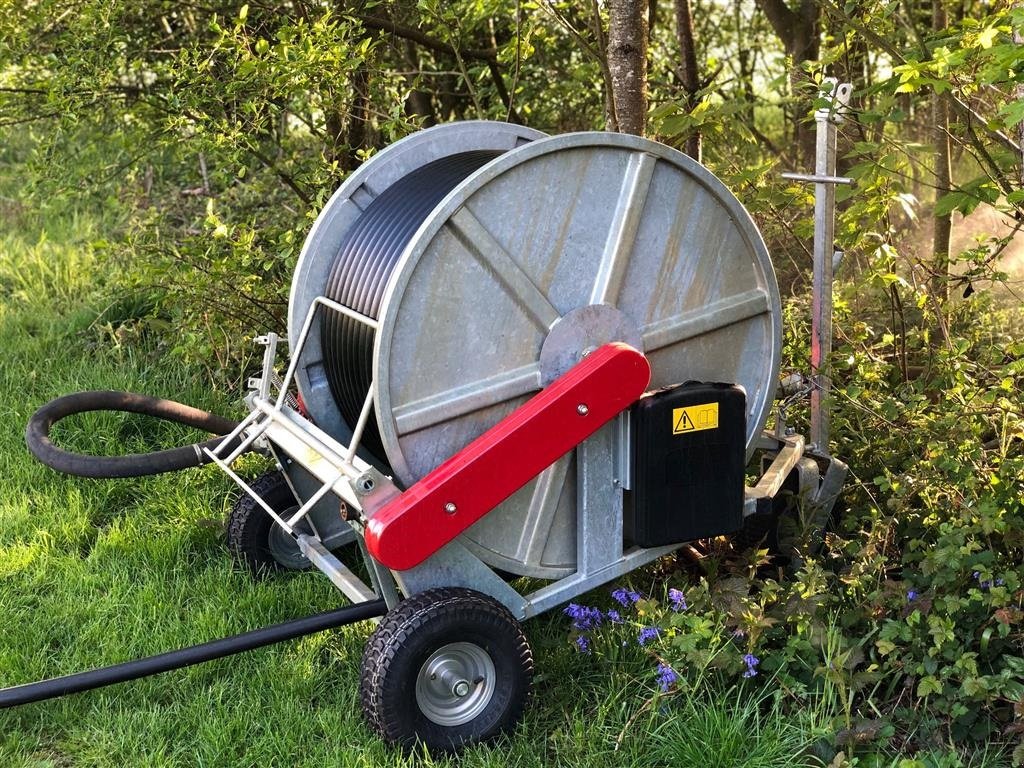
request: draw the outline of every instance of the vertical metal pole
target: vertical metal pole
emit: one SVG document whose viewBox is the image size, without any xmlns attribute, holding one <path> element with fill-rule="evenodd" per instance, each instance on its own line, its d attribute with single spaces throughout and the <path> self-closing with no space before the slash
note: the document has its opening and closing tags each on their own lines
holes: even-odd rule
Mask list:
<svg viewBox="0 0 1024 768">
<path fill-rule="evenodd" d="M 830 78 L 826 83 L 828 91 L 822 94 L 830 100 L 828 106 L 816 111 L 816 143 L 815 176 L 819 179 L 815 184 L 815 227 L 813 251 L 811 370 L 815 385 L 811 393 L 811 414 L 810 441 L 822 454 L 829 455 L 830 421 L 829 401 L 831 384 L 828 368 L 828 361 L 832 348 L 832 301 L 835 209 L 835 181 L 824 181 L 825 177 L 834 180 L 836 172 L 836 150 L 837 124 L 842 120 L 841 111 L 848 101 L 852 86 L 846 83 L 840 84 Z"/>
<path fill-rule="evenodd" d="M 830 379 L 826 368 L 832 342 L 832 303 L 835 189 L 834 184 L 818 182 L 815 186 L 815 208 L 814 219 L 811 369 L 815 385 L 811 393 L 811 414 L 810 441 L 823 453 L 828 454 L 830 422 L 828 407 Z M 816 111 L 816 144 L 815 175 L 820 177 L 836 175 L 836 127 L 829 108 Z"/>
</svg>

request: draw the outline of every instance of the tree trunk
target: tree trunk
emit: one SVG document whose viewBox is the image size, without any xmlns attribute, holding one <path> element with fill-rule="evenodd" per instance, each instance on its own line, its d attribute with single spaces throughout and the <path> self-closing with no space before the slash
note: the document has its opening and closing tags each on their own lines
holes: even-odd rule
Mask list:
<svg viewBox="0 0 1024 768">
<path fill-rule="evenodd" d="M 416 75 L 414 74 L 407 77 L 410 88 L 405 104 L 405 113 L 411 117 L 421 118 L 423 127 L 430 127 L 436 124 L 430 93 L 418 87 Z M 415 44 L 411 41 L 405 41 L 405 55 L 407 63 L 418 74 L 421 66 L 418 50 Z"/>
<path fill-rule="evenodd" d="M 619 132 L 643 135 L 647 109 L 647 44 L 648 40 L 647 17 L 647 3 L 636 0 L 608 0 L 609 30 L 607 49 L 607 60 L 612 82 L 612 97 Z"/>
<path fill-rule="evenodd" d="M 1017 143 L 1020 148 L 1020 163 L 1018 179 L 1020 188 L 1024 189 L 1024 120 L 1016 125 Z M 1016 26 L 1013 32 L 1013 42 L 1017 46 L 1019 51 L 1024 51 L 1024 29 Z M 1019 101 L 1024 99 L 1024 83 L 1018 82 L 1014 87 L 1013 91 L 1014 99 Z M 1017 2 L 1014 6 L 1017 9 L 1024 8 L 1024 3 Z"/>
<path fill-rule="evenodd" d="M 701 86 L 698 71 L 693 23 L 690 0 L 675 0 L 676 35 L 680 50 L 680 67 L 679 72 L 685 96 L 686 108 L 690 112 L 696 107 L 698 95 Z M 700 162 L 702 151 L 702 135 L 698 127 L 687 137 L 684 149 L 687 155 Z"/>
<path fill-rule="evenodd" d="M 369 147 L 368 115 L 369 109 L 369 69 L 364 62 L 353 71 L 350 82 L 353 92 L 353 97 L 343 141 L 345 152 L 339 156 L 339 165 L 344 171 L 352 170 L 360 165 L 359 152 Z"/>
<path fill-rule="evenodd" d="M 790 116 L 795 142 L 803 161 L 808 161 L 814 156 L 815 132 L 813 125 L 808 119 L 812 100 L 807 96 L 802 68 L 804 62 L 817 60 L 820 49 L 820 13 L 815 0 L 800 0 L 796 10 L 791 9 L 784 0 L 755 0 L 756 4 L 764 13 L 791 60 L 790 80 L 795 104 Z"/>
<path fill-rule="evenodd" d="M 932 119 L 935 153 L 935 193 L 937 201 L 951 191 L 951 142 L 949 134 L 949 113 L 946 98 L 941 93 L 935 93 L 932 98 Z M 931 290 L 939 303 L 945 302 L 948 297 L 948 275 L 950 252 L 952 212 L 934 217 Z M 938 31 L 946 29 L 947 17 L 942 0 L 933 0 L 933 30 Z"/>
</svg>

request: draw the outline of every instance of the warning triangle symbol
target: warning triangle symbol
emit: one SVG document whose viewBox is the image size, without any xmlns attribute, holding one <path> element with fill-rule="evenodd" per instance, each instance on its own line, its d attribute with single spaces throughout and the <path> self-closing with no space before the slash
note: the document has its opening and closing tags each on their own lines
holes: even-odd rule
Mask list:
<svg viewBox="0 0 1024 768">
<path fill-rule="evenodd" d="M 675 425 L 673 431 L 677 433 L 694 430 L 694 425 L 687 412 L 683 409 L 681 416 Z"/>
</svg>

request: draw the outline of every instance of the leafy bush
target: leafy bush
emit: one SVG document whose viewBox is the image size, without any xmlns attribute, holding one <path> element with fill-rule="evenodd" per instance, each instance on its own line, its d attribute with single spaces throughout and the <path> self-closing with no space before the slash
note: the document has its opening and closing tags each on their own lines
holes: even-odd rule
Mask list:
<svg viewBox="0 0 1024 768">
<path fill-rule="evenodd" d="M 825 714 L 833 749 L 915 751 L 945 744 L 995 740 L 1024 733 L 1024 588 L 1024 405 L 1019 395 L 1024 369 L 1024 346 L 1015 332 L 1023 318 L 1020 312 L 1000 313 L 978 300 L 958 309 L 946 331 L 949 340 L 932 345 L 930 333 L 915 333 L 906 350 L 922 366 L 906 381 L 892 352 L 891 333 L 876 334 L 866 322 L 841 318 L 842 327 L 853 329 L 835 353 L 835 452 L 851 465 L 842 519 L 819 556 L 806 551 L 797 570 L 784 577 L 765 550 L 735 551 L 725 541 L 707 542 L 704 558 L 670 577 L 667 593 L 651 598 L 625 587 L 614 590 L 612 611 L 572 605 L 573 640 L 582 651 L 605 652 L 609 641 L 642 645 L 652 656 L 652 674 L 665 692 L 687 689 L 711 672 L 737 683 L 751 677 L 781 691 L 783 703 L 795 712 L 812 705 Z M 997 332 L 972 321 L 981 310 L 1002 318 L 1005 330 Z"/>
</svg>

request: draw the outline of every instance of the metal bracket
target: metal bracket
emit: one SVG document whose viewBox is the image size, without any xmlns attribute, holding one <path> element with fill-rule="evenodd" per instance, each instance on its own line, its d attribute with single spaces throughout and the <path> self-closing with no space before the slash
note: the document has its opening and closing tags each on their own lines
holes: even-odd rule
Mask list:
<svg viewBox="0 0 1024 768">
<path fill-rule="evenodd" d="M 356 478 L 348 481 L 354 493 L 359 500 L 364 519 L 370 519 L 381 508 L 401 494 L 401 492 L 391 479 L 373 467 L 369 467 Z"/>
<path fill-rule="evenodd" d="M 852 83 L 840 83 L 837 78 L 829 77 L 823 79 L 821 84 L 819 98 L 827 101 L 827 105 L 815 111 L 815 119 L 819 121 L 829 121 L 833 123 L 839 123 L 844 121 L 845 115 L 849 110 L 849 104 L 853 90 Z"/>
</svg>

